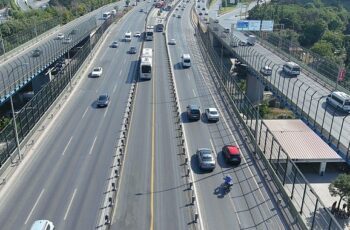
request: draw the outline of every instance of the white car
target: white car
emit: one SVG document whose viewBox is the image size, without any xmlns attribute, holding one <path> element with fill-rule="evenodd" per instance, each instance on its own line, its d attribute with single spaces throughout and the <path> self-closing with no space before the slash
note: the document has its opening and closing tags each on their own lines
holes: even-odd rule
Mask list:
<svg viewBox="0 0 350 230">
<path fill-rule="evenodd" d="M 134 35 L 134 37 L 141 37 L 141 33 L 139 32 L 135 32 Z"/>
<path fill-rule="evenodd" d="M 103 71 L 102 67 L 94 67 L 94 68 L 91 73 L 91 77 L 98 77 L 102 76 Z"/>
<path fill-rule="evenodd" d="M 58 35 L 57 33 L 57 39 L 61 40 L 64 39 L 65 35 L 63 33 L 59 33 Z"/>
<path fill-rule="evenodd" d="M 216 108 L 207 108 L 206 110 L 205 108 L 205 113 L 208 121 L 218 121 L 219 119 L 219 114 Z"/>
<path fill-rule="evenodd" d="M 174 39 L 169 39 L 171 40 L 167 43 L 170 45 L 176 45 L 176 40 Z"/>
<path fill-rule="evenodd" d="M 260 72 L 265 76 L 271 76 L 272 74 L 272 68 L 268 66 L 265 66 L 261 68 Z"/>
<path fill-rule="evenodd" d="M 72 42 L 72 38 L 68 37 L 64 38 L 65 39 L 61 42 L 64 44 L 68 44 Z"/>
</svg>

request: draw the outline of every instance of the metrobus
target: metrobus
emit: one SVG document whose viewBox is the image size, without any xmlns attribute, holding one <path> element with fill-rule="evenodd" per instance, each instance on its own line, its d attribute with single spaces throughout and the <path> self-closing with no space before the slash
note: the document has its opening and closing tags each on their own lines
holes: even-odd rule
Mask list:
<svg viewBox="0 0 350 230">
<path fill-rule="evenodd" d="M 145 40 L 148 41 L 152 41 L 153 39 L 153 30 L 154 32 L 153 26 L 147 26 L 147 28 L 145 34 Z"/>
<path fill-rule="evenodd" d="M 140 70 L 140 79 L 144 80 L 148 79 L 147 80 L 152 78 L 152 70 L 153 72 L 152 64 L 153 58 L 152 60 L 153 55 L 153 51 L 152 48 L 144 48 L 142 51 L 141 57 Z"/>
</svg>

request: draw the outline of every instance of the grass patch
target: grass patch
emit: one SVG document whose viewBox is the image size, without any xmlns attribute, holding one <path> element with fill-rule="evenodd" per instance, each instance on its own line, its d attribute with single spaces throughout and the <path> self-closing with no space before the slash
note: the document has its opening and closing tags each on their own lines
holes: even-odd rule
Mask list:
<svg viewBox="0 0 350 230">
<path fill-rule="evenodd" d="M 209 10 L 215 3 L 219 0 L 209 0 Z"/>
<path fill-rule="evenodd" d="M 293 112 L 287 109 L 275 108 L 269 108 L 269 110 L 268 114 L 265 114 L 264 119 L 295 119 Z"/>
<path fill-rule="evenodd" d="M 237 5 L 228 3 L 226 7 L 221 7 L 219 11 L 218 12 L 219 15 L 231 12 L 232 11 L 237 7 L 235 6 Z"/>
</svg>

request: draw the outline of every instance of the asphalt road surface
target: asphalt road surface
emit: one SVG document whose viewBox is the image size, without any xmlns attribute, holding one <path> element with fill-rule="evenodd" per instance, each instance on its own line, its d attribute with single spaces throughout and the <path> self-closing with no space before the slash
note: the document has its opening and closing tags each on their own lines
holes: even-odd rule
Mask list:
<svg viewBox="0 0 350 230">
<path fill-rule="evenodd" d="M 120 1 L 112 5 L 104 6 L 69 23 L 61 27 L 61 29 L 55 33 L 40 40 L 35 42 L 29 47 L 0 64 L 0 101 L 4 100 L 8 95 L 17 90 L 19 86 L 23 86 L 25 84 L 25 80 L 29 80 L 37 75 L 84 38 L 90 35 L 91 32 L 103 23 L 102 16 L 103 12 L 111 10 L 116 5 L 121 8 L 126 3 Z M 57 34 L 62 33 L 72 38 L 72 41 L 68 44 L 64 44 L 62 40 L 57 40 Z M 34 50 L 41 50 L 41 55 L 37 57 L 33 57 Z M 71 30 L 75 30 L 75 34 L 70 36 Z"/>
<path fill-rule="evenodd" d="M 137 56 L 127 54 L 130 45 L 134 45 L 140 50 L 141 42 L 135 39 L 129 44 L 120 43 L 119 48 L 109 48 L 112 41 L 121 39 L 126 31 L 133 29 L 142 29 L 146 14 L 141 14 L 136 10 L 129 14 L 116 25 L 112 25 L 110 34 L 95 56 L 96 57 L 89 69 L 95 66 L 102 66 L 104 73 L 100 78 L 91 78 L 87 75 L 75 89 L 72 95 L 50 126 L 47 127 L 42 139 L 36 143 L 14 174 L 1 190 L 0 213 L 0 228 L 5 230 L 20 229 L 29 229 L 32 222 L 38 219 L 48 219 L 54 222 L 57 229 L 94 229 L 97 223 L 103 198 L 103 194 L 107 181 L 115 149 L 115 145 L 120 132 L 123 113 L 125 108 L 130 87 L 130 83 L 137 73 Z M 107 92 L 112 97 L 108 107 L 99 109 L 96 106 L 96 100 L 99 94 Z"/>
<path fill-rule="evenodd" d="M 153 41 L 145 41 L 144 48 L 153 48 L 153 62 L 154 70 L 152 79 L 148 81 L 139 81 L 138 86 L 130 128 L 131 128 L 128 140 L 124 166 L 122 172 L 116 204 L 116 210 L 112 222 L 112 229 L 191 229 L 190 218 L 187 193 L 183 176 L 184 172 L 180 160 L 176 132 L 174 111 L 170 95 L 168 75 L 169 71 L 167 63 L 164 36 L 160 33 L 155 32 Z M 149 18 L 148 25 L 154 25 L 156 10 L 153 10 Z"/>
<path fill-rule="evenodd" d="M 210 76 L 205 75 L 205 63 L 197 48 L 193 29 L 189 21 L 190 5 L 188 5 L 183 13 L 182 19 L 175 17 L 171 17 L 168 28 L 168 37 L 176 39 L 178 45 L 170 47 L 171 57 L 173 63 L 182 112 L 181 119 L 184 124 L 188 146 L 188 150 L 191 160 L 191 168 L 194 174 L 199 203 L 201 224 L 204 229 L 246 229 L 250 228 L 267 229 L 285 229 L 287 226 L 282 217 L 276 204 L 271 200 L 270 195 L 266 188 L 260 175 L 256 170 L 250 154 L 245 146 L 244 141 L 240 135 L 236 126 L 222 116 L 220 121 L 216 123 L 208 123 L 204 115 L 202 115 L 201 120 L 196 122 L 189 122 L 186 115 L 186 106 L 189 104 L 195 104 L 199 105 L 202 111 L 208 107 L 217 107 L 221 111 L 225 110 L 221 106 L 213 91 L 208 89 L 211 83 Z M 209 148 L 214 150 L 215 156 L 217 162 L 216 169 L 210 173 L 206 173 L 199 170 L 197 156 L 196 158 L 195 153 L 198 148 Z M 244 159 L 239 167 L 232 167 L 226 164 L 223 159 L 221 153 L 221 147 L 226 144 L 234 144 L 240 147 Z M 223 181 L 224 175 L 232 175 L 234 182 L 233 188 L 229 194 L 224 195 L 220 187 Z M 192 66 L 187 69 L 182 69 L 180 56 L 184 53 L 189 53 L 192 58 Z"/>
</svg>

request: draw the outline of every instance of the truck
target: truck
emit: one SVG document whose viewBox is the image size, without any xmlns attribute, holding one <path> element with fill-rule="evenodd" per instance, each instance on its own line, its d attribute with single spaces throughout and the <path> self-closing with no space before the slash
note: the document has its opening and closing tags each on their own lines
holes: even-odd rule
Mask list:
<svg viewBox="0 0 350 230">
<path fill-rule="evenodd" d="M 247 44 L 251 46 L 254 46 L 256 41 L 256 37 L 253 35 L 249 35 L 247 39 Z"/>
</svg>

